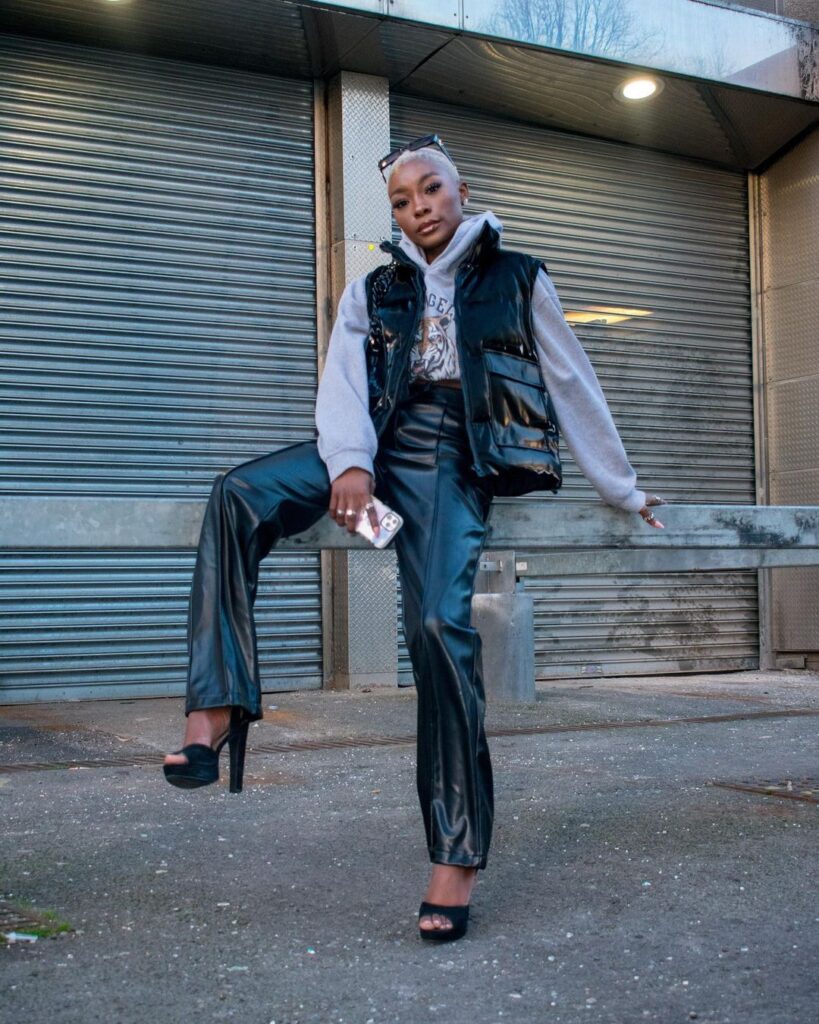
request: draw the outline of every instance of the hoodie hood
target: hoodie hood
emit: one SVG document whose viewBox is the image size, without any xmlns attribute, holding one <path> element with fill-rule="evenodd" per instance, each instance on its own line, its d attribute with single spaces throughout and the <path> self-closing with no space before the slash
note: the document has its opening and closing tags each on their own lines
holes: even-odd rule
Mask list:
<svg viewBox="0 0 819 1024">
<path fill-rule="evenodd" d="M 487 223 L 501 235 L 504 226 L 490 209 L 482 213 L 465 218 L 459 225 L 444 251 L 429 264 L 422 249 L 408 238 L 402 230 L 399 247 L 422 271 L 424 275 L 432 274 L 436 277 L 442 278 L 453 277 L 458 267 L 473 245 L 483 228 Z"/>
</svg>

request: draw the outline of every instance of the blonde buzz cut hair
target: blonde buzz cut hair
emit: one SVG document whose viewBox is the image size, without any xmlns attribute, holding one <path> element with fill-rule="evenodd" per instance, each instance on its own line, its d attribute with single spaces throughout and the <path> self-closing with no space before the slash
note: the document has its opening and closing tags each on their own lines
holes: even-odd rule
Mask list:
<svg viewBox="0 0 819 1024">
<path fill-rule="evenodd" d="M 394 170 L 414 160 L 422 159 L 435 166 L 441 173 L 445 173 L 454 178 L 456 184 L 461 184 L 461 177 L 456 165 L 434 146 L 426 146 L 417 150 L 402 152 L 394 162 L 385 169 L 385 175 L 388 186 Z"/>
</svg>

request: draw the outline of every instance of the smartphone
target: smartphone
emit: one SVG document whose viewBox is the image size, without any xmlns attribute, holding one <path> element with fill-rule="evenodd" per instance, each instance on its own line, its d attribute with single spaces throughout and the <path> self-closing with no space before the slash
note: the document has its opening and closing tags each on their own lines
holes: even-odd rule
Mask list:
<svg viewBox="0 0 819 1024">
<path fill-rule="evenodd" d="M 384 548 L 392 539 L 403 524 L 403 518 L 373 495 L 372 497 L 379 525 L 379 535 L 374 535 L 367 510 L 362 510 L 356 525 L 356 532 L 363 536 L 376 548 Z"/>
</svg>

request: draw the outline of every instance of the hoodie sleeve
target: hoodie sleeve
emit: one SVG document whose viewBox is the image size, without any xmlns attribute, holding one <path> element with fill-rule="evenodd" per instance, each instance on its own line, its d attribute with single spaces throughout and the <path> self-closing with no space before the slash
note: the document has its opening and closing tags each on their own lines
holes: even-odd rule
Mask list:
<svg viewBox="0 0 819 1024">
<path fill-rule="evenodd" d="M 606 503 L 624 510 L 636 512 L 645 505 L 646 494 L 636 488 L 636 473 L 630 464 L 594 370 L 574 332 L 566 321 L 554 284 L 542 267 L 537 276 L 532 301 L 532 325 L 544 381 L 553 401 L 561 434 L 572 456 L 582 472 Z"/>
<path fill-rule="evenodd" d="M 373 462 L 377 449 L 377 439 L 369 408 L 366 361 L 364 345 L 369 329 L 366 301 L 365 277 L 361 277 L 348 284 L 341 296 L 316 399 L 315 420 L 318 433 L 317 445 L 319 454 L 326 465 L 331 482 L 349 468 L 357 467 L 373 474 Z"/>
</svg>

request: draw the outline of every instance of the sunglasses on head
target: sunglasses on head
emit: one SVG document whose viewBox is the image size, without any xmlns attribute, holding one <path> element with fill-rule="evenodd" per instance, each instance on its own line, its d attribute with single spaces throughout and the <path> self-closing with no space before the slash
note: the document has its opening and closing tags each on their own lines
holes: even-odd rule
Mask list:
<svg viewBox="0 0 819 1024">
<path fill-rule="evenodd" d="M 437 148 L 454 166 L 454 162 L 444 145 L 443 141 L 438 134 L 430 134 L 415 139 L 405 145 L 394 150 L 378 161 L 378 167 L 384 180 L 386 181 L 385 169 L 395 162 L 403 152 L 413 152 L 431 146 Z"/>
</svg>

